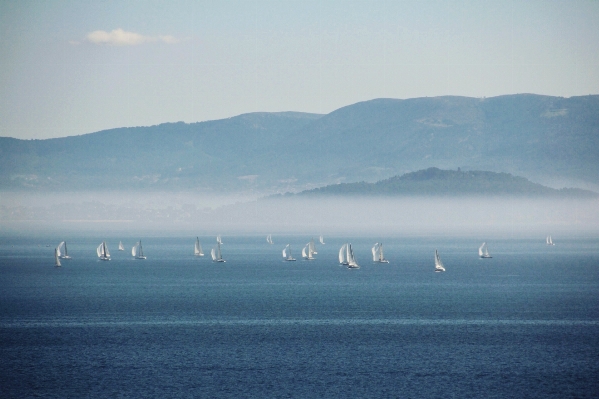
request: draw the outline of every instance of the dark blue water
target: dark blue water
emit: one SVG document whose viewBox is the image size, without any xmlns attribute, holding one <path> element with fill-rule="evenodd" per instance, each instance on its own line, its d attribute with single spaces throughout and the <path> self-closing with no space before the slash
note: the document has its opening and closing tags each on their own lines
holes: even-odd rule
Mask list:
<svg viewBox="0 0 599 399">
<path fill-rule="evenodd" d="M 263 237 L 223 237 L 224 264 L 211 263 L 208 252 L 215 237 L 200 237 L 207 256 L 198 260 L 192 255 L 194 238 L 143 238 L 146 261 L 131 260 L 130 249 L 137 237 L 3 238 L 0 244 L 0 392 L 2 397 L 186 397 L 286 397 L 461 398 L 527 397 L 532 398 L 599 397 L 599 239 L 561 240 L 552 248 L 540 240 L 488 241 L 493 259 L 483 260 L 477 257 L 478 240 L 464 239 L 389 238 L 384 244 L 389 264 L 372 264 L 369 251 L 375 239 L 351 238 L 361 269 L 351 271 L 337 265 L 337 250 L 346 239 L 330 237 L 312 261 L 282 262 L 281 249 L 290 242 L 296 259 L 309 237 L 273 237 L 276 245 L 268 245 Z M 63 268 L 53 268 L 53 247 L 66 238 L 72 260 L 62 260 Z M 97 261 L 94 248 L 107 238 L 113 261 Z M 438 248 L 448 272 L 434 274 L 433 249 Z M 126 252 L 116 251 L 119 239 L 126 243 Z"/>
</svg>

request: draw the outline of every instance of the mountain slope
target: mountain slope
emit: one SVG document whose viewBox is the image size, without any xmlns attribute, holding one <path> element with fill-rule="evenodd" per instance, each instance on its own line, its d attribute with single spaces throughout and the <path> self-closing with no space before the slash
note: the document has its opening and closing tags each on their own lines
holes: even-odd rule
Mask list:
<svg viewBox="0 0 599 399">
<path fill-rule="evenodd" d="M 353 104 L 325 115 L 294 113 L 263 113 L 247 114 L 228 119 L 191 124 L 171 123 L 148 127 L 120 128 L 80 136 L 46 140 L 20 140 L 0 137 L 0 188 L 64 189 L 126 189 L 256 190 L 262 192 L 297 191 L 341 182 L 364 181 L 372 182 L 411 171 L 433 167 L 506 172 L 557 186 L 572 185 L 583 187 L 599 187 L 599 95 L 567 98 L 522 94 L 480 99 L 453 96 L 402 100 L 380 99 Z"/>
</svg>

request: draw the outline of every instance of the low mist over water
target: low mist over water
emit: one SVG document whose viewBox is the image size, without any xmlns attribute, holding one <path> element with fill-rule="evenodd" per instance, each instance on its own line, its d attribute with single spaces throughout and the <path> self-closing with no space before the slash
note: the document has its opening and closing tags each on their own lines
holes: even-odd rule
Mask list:
<svg viewBox="0 0 599 399">
<path fill-rule="evenodd" d="M 409 197 L 317 198 L 280 197 L 257 199 L 249 195 L 222 196 L 188 193 L 151 193 L 141 194 L 115 192 L 111 193 L 74 193 L 37 196 L 33 194 L 3 194 L 0 198 L 0 227 L 5 232 L 19 232 L 67 230 L 120 231 L 162 233 L 184 232 L 207 233 L 217 232 L 245 233 L 328 233 L 410 235 L 448 234 L 469 235 L 523 236 L 545 234 L 597 234 L 599 230 L 599 204 L 597 199 L 550 199 L 503 197 Z"/>
</svg>

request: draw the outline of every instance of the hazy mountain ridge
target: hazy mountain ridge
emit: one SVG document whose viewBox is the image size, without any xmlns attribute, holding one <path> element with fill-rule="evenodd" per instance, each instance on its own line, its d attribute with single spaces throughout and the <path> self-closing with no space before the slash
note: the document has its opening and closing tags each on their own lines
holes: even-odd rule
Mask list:
<svg viewBox="0 0 599 399">
<path fill-rule="evenodd" d="M 0 138 L 0 189 L 101 190 L 105 188 L 159 190 L 179 189 L 209 191 L 253 190 L 259 192 L 298 191 L 343 182 L 361 181 L 374 182 L 405 173 L 428 168 L 483 170 L 510 173 L 555 186 L 599 187 L 599 95 L 566 98 L 521 94 L 490 98 L 444 97 L 406 99 L 377 99 L 347 106 L 325 115 L 298 113 L 252 113 L 221 120 L 187 124 L 180 122 L 147 127 L 119 128 L 78 136 L 46 140 L 23 140 Z"/>
<path fill-rule="evenodd" d="M 509 174 L 484 171 L 443 170 L 436 168 L 429 168 L 425 170 L 413 172 L 372 183 L 363 182 L 353 183 L 342 183 L 304 191 L 297 194 L 299 196 L 317 196 L 321 195 L 338 196 L 476 196 L 511 196 L 573 198 L 598 198 L 599 194 L 588 190 L 568 188 L 560 189 L 555 189 L 531 182 L 527 179 Z"/>
</svg>

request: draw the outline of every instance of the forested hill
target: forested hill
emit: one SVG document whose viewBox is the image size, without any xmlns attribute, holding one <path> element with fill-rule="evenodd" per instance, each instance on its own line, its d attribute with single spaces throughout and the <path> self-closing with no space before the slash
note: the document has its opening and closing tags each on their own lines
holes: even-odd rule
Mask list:
<svg viewBox="0 0 599 399">
<path fill-rule="evenodd" d="M 298 191 L 337 183 L 363 181 L 373 182 L 427 168 L 478 170 L 509 173 L 553 186 L 599 187 L 599 95 L 568 98 L 521 94 L 489 98 L 445 97 L 406 99 L 377 99 L 347 106 L 325 115 L 291 112 L 246 114 L 221 120 L 196 123 L 167 123 L 155 126 L 120 128 L 77 136 L 45 140 L 21 140 L 0 137 L 0 189 L 60 190 L 183 190 L 224 191 L 253 190 L 263 193 Z"/>
<path fill-rule="evenodd" d="M 298 194 L 304 196 L 317 196 L 321 195 L 336 196 L 507 196 L 579 198 L 597 198 L 599 194 L 586 190 L 567 188 L 558 190 L 534 183 L 524 178 L 505 173 L 481 171 L 441 170 L 437 168 L 430 168 L 371 183 L 363 182 L 331 185 L 311 190 L 304 191 Z"/>
</svg>

